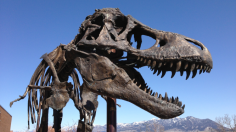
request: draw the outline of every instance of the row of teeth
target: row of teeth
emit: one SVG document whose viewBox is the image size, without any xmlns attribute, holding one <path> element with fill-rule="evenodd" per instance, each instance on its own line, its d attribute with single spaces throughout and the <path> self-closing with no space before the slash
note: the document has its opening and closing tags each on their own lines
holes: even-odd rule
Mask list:
<svg viewBox="0 0 236 132">
<path fill-rule="evenodd" d="M 179 69 L 181 69 L 181 66 L 183 66 L 183 69 L 187 71 L 186 72 L 187 73 L 186 76 L 186 80 L 188 79 L 191 72 L 193 72 L 192 77 L 193 78 L 195 77 L 198 69 L 199 69 L 199 74 L 204 73 L 206 70 L 209 73 L 211 71 L 211 67 L 207 66 L 208 65 L 198 64 L 192 63 L 190 64 L 186 62 L 185 64 L 182 64 L 182 61 L 177 61 L 179 62 L 168 62 L 170 68 L 172 68 L 175 63 L 176 69 L 173 69 L 172 72 L 171 78 L 173 78 L 174 77 L 176 72 L 180 70 L 180 75 L 182 76 L 184 71 Z M 162 75 L 161 78 L 165 76 L 166 72 L 165 70 L 161 70 L 160 68 L 164 66 L 165 66 L 166 68 L 167 64 L 166 62 L 161 62 L 153 61 L 149 59 L 150 60 L 140 57 L 138 57 L 137 60 L 145 64 L 150 67 L 151 70 L 154 70 L 153 74 L 155 74 L 158 70 L 157 77 L 162 71 Z M 186 69 L 189 67 L 191 67 L 187 70 Z"/>
<path fill-rule="evenodd" d="M 174 104 L 182 108 L 183 110 L 185 107 L 185 105 L 182 106 L 182 102 L 178 100 L 180 99 L 178 97 L 174 98 L 173 96 L 169 98 L 168 97 L 167 93 L 165 93 L 165 97 L 162 97 L 161 93 L 160 95 L 159 93 L 159 97 L 157 92 L 153 92 L 152 94 L 152 90 L 150 88 L 149 89 L 145 83 L 146 86 L 144 90 L 142 89 L 144 92 L 159 99 L 159 100 L 163 100 L 170 103 Z M 136 83 L 134 78 L 133 80 L 131 81 L 137 85 L 137 81 Z M 138 87 L 141 89 L 141 83 Z"/>
</svg>

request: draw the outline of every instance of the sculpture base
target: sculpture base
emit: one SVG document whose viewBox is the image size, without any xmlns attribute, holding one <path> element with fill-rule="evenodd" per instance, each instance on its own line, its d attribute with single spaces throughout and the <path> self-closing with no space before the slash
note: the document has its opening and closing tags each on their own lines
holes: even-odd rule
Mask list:
<svg viewBox="0 0 236 132">
<path fill-rule="evenodd" d="M 93 128 L 94 127 L 87 124 L 86 125 L 83 121 L 79 120 L 78 127 L 77 128 L 77 132 L 92 132 Z"/>
</svg>

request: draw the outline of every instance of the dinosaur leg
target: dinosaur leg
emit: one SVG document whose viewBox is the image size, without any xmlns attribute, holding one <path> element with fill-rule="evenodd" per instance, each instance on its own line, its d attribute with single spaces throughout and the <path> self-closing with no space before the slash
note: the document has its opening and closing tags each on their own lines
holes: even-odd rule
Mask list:
<svg viewBox="0 0 236 132">
<path fill-rule="evenodd" d="M 55 132 L 61 132 L 61 124 L 63 113 L 63 109 L 60 110 L 56 111 L 58 110 L 53 110 L 54 122 L 53 128 L 55 129 Z"/>
<path fill-rule="evenodd" d="M 48 130 L 48 108 L 47 108 L 45 109 L 44 109 L 42 114 L 41 123 L 39 128 L 37 132 L 47 132 Z"/>
</svg>

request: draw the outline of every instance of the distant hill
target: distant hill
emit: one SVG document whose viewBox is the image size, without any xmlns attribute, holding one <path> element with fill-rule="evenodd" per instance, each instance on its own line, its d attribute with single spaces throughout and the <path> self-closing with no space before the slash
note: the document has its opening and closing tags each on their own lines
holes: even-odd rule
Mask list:
<svg viewBox="0 0 236 132">
<path fill-rule="evenodd" d="M 190 116 L 189 116 L 185 118 L 179 118 L 179 117 L 171 119 L 154 119 L 146 121 L 135 122 L 131 123 L 118 123 L 117 126 L 117 131 L 120 132 L 146 132 L 146 131 L 150 132 L 154 132 L 154 129 L 160 130 L 164 130 L 166 132 L 217 132 L 215 131 L 217 128 L 217 123 L 209 119 L 200 119 Z M 106 124 L 104 125 L 94 125 L 94 127 L 93 132 L 106 132 Z M 74 126 L 64 127 L 63 126 L 62 130 L 68 130 L 74 132 L 76 132 L 77 125 Z M 32 131 L 27 131 L 30 132 L 34 132 Z M 20 131 L 18 132 L 22 132 L 24 131 Z"/>
<path fill-rule="evenodd" d="M 135 132 L 148 131 L 153 132 L 155 128 L 159 130 L 165 128 L 163 129 L 167 132 L 210 132 L 214 132 L 217 127 L 217 123 L 209 119 L 200 119 L 190 116 L 189 116 L 185 118 L 179 118 L 179 117 L 171 119 L 154 119 L 146 121 L 137 122 L 129 123 L 118 123 L 117 126 L 117 131 L 120 132 Z M 94 132 L 106 132 L 106 124 L 104 125 L 95 125 L 93 131 Z"/>
</svg>

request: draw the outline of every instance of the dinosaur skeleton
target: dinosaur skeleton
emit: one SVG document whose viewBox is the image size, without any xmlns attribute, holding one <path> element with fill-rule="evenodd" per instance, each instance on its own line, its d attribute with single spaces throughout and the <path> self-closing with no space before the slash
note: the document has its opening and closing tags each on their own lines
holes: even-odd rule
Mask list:
<svg viewBox="0 0 236 132">
<path fill-rule="evenodd" d="M 62 115 L 62 111 L 70 97 L 74 102 L 75 106 L 80 112 L 80 121 L 78 131 L 92 131 L 92 127 L 95 117 L 98 105 L 97 96 L 100 95 L 104 97 L 108 96 L 114 98 L 122 99 L 130 102 L 152 114 L 160 118 L 165 119 L 173 118 L 184 113 L 185 104 L 184 106 L 178 97 L 168 97 L 167 93 L 163 96 L 151 90 L 147 85 L 139 72 L 135 68 L 147 66 L 153 71 L 153 75 L 162 73 L 162 78 L 168 70 L 172 72 L 171 78 L 175 76 L 176 72 L 180 72 L 181 77 L 186 70 L 186 79 L 188 79 L 192 71 L 192 79 L 196 76 L 198 69 L 200 74 L 203 72 L 210 72 L 213 66 L 212 58 L 210 52 L 201 42 L 179 34 L 153 29 L 143 24 L 129 15 L 127 16 L 123 15 L 118 8 L 105 8 L 100 10 L 95 10 L 95 14 L 87 16 L 85 21 L 81 25 L 79 32 L 69 44 L 60 46 L 50 53 L 42 56 L 43 59 L 34 73 L 24 95 L 18 99 L 10 103 L 10 107 L 14 102 L 24 98 L 28 93 L 28 121 L 30 116 L 32 123 L 36 122 L 35 109 L 37 112 L 37 131 L 47 131 L 48 107 L 54 108 L 54 124 L 59 124 L 59 127 L 55 128 L 56 131 L 60 131 L 60 126 Z M 149 36 L 157 41 L 150 49 L 140 50 L 142 43 L 141 35 Z M 84 83 L 81 87 L 76 69 L 78 70 L 82 77 Z M 138 47 L 132 47 L 131 38 L 133 34 Z M 67 82 L 70 75 L 73 81 L 73 85 Z M 38 101 L 37 89 L 40 93 Z M 41 124 L 40 121 L 41 109 L 42 113 Z M 86 128 L 79 128 L 81 124 Z M 192 44 L 200 46 L 200 49 Z M 127 56 L 122 55 L 126 52 Z"/>
</svg>

